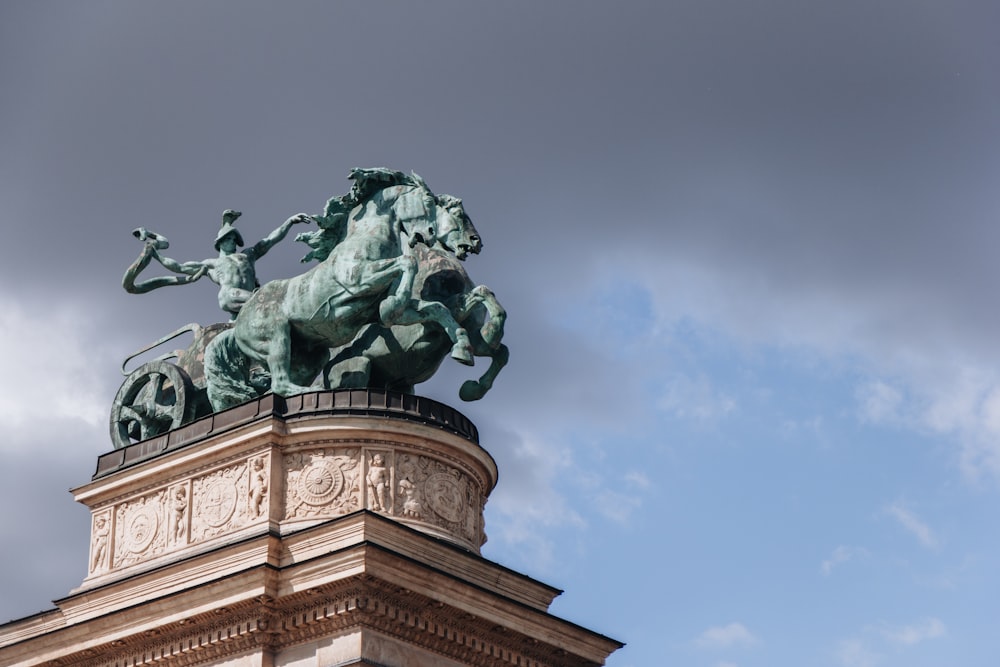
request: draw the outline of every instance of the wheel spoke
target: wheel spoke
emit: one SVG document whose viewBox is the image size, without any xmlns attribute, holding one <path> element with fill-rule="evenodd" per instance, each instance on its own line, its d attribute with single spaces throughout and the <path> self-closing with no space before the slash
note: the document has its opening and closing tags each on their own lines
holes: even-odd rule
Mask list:
<svg viewBox="0 0 1000 667">
<path fill-rule="evenodd" d="M 181 425 L 184 420 L 190 392 L 190 381 L 181 369 L 175 365 L 160 361 L 146 364 L 135 371 L 126 379 L 119 391 L 112 409 L 111 422 L 111 436 L 116 447 L 124 447 L 134 441 L 140 441 L 156 436 Z"/>
</svg>

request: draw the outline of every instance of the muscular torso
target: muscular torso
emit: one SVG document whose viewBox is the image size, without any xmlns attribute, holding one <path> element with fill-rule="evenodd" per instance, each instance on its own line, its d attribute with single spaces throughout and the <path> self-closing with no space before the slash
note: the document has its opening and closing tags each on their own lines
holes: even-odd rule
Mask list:
<svg viewBox="0 0 1000 667">
<path fill-rule="evenodd" d="M 245 253 L 235 253 L 228 255 L 222 256 L 214 260 L 213 265 L 209 270 L 209 278 L 224 288 L 233 288 L 251 291 L 255 288 L 256 281 L 254 263 L 252 259 Z"/>
</svg>

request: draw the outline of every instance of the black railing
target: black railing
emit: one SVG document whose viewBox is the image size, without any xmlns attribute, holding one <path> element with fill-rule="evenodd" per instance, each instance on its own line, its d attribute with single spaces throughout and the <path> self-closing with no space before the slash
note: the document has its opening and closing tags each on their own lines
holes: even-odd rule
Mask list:
<svg viewBox="0 0 1000 667">
<path fill-rule="evenodd" d="M 407 420 L 439 428 L 464 438 L 478 445 L 479 437 L 477 427 L 460 412 L 445 404 L 424 397 L 379 389 L 352 389 L 310 392 L 286 398 L 270 394 L 244 404 L 199 419 L 171 431 L 99 456 L 94 479 L 193 443 L 209 435 L 214 435 L 268 416 L 283 420 L 314 415 L 341 415 L 368 416 Z"/>
</svg>

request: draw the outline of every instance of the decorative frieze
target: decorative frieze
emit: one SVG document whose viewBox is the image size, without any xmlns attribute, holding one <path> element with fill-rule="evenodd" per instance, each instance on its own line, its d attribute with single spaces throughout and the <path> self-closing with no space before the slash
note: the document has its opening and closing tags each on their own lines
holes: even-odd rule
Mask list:
<svg viewBox="0 0 1000 667">
<path fill-rule="evenodd" d="M 284 518 L 295 519 L 342 516 L 361 508 L 361 502 L 358 478 L 360 467 L 360 447 L 340 447 L 299 451 L 285 455 L 283 459 L 286 493 Z"/>
<path fill-rule="evenodd" d="M 165 488 L 156 492 L 120 503 L 115 509 L 114 547 L 112 568 L 117 569 L 160 555 L 166 550 L 167 543 L 164 517 L 167 493 Z"/>
<path fill-rule="evenodd" d="M 396 500 L 396 514 L 408 519 L 429 523 L 462 537 L 464 541 L 472 542 L 478 547 L 484 540 L 482 530 L 482 508 L 486 498 L 483 491 L 470 476 L 459 469 L 444 462 L 427 456 L 413 453 L 400 453 L 398 457 L 397 484 L 399 495 Z"/>
<path fill-rule="evenodd" d="M 548 615 L 547 608 L 557 590 L 477 557 L 485 538 L 482 510 L 497 477 L 496 465 L 466 429 L 443 428 L 458 413 L 423 414 L 420 402 L 401 419 L 386 406 L 379 413 L 325 414 L 319 402 L 342 394 L 317 392 L 317 406 L 261 415 L 223 430 L 193 431 L 159 453 L 151 445 L 111 466 L 100 467 L 92 482 L 74 492 L 93 512 L 87 580 L 53 611 L 0 635 L 0 664 L 59 667 L 137 667 L 156 664 L 195 667 L 313 662 L 320 664 L 465 665 L 469 667 L 596 667 L 619 643 Z"/>
<path fill-rule="evenodd" d="M 91 574 L 108 570 L 110 566 L 112 520 L 113 514 L 109 509 L 95 512 L 92 518 L 92 532 L 89 567 L 89 571 Z"/>
<path fill-rule="evenodd" d="M 269 459 L 265 454 L 243 458 L 215 468 L 200 469 L 197 473 L 136 495 L 119 499 L 93 510 L 91 546 L 88 573 L 91 578 L 127 568 L 241 530 L 254 523 L 267 521 L 268 496 L 271 485 Z"/>
<path fill-rule="evenodd" d="M 479 446 L 437 429 L 402 420 L 374 439 L 365 417 L 344 428 L 345 418 L 336 417 L 322 423 L 304 421 L 301 432 L 267 430 L 237 442 L 209 435 L 188 449 L 159 458 L 155 474 L 146 472 L 140 463 L 94 482 L 88 579 L 105 579 L 131 567 L 162 564 L 166 559 L 199 553 L 226 539 L 272 530 L 284 534 L 311 524 L 363 510 L 374 512 L 476 551 L 486 541 L 482 511 L 495 479 L 495 466 Z M 95 491 L 106 484 L 107 492 Z"/>
<path fill-rule="evenodd" d="M 213 612 L 119 639 L 104 645 L 84 650 L 61 663 L 85 667 L 133 667 L 163 663 L 187 666 L 217 664 L 226 657 L 261 648 L 275 654 L 287 648 L 355 629 L 368 628 L 463 664 L 479 667 L 564 667 L 596 664 L 469 614 L 459 613 L 445 604 L 406 590 L 396 589 L 376 580 L 343 582 L 327 591 L 313 589 L 306 592 L 307 598 L 276 600 L 263 596 L 251 603 L 232 608 L 220 607 Z"/>
</svg>

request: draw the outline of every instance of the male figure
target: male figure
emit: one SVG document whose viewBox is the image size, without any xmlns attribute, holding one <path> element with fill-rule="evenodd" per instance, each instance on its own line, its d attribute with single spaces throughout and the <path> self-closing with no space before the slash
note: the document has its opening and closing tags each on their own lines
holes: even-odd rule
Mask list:
<svg viewBox="0 0 1000 667">
<path fill-rule="evenodd" d="M 267 493 L 267 478 L 264 471 L 264 464 L 262 458 L 254 458 L 251 463 L 249 490 L 249 501 L 252 518 L 256 518 L 262 516 L 262 506 Z"/>
<path fill-rule="evenodd" d="M 372 459 L 367 478 L 368 487 L 371 493 L 371 497 L 373 509 L 377 511 L 388 512 L 387 496 L 386 492 L 389 481 L 389 474 L 384 463 L 384 457 L 380 454 L 375 454 Z"/>
<path fill-rule="evenodd" d="M 102 567 L 107 567 L 106 559 L 108 555 L 108 547 L 110 532 L 106 516 L 102 515 L 98 515 L 95 519 L 95 525 L 92 549 L 93 556 L 90 571 L 93 572 Z"/>
<path fill-rule="evenodd" d="M 179 262 L 159 254 L 156 244 L 147 243 L 144 254 L 148 253 L 170 271 L 187 276 L 168 283 L 170 279 L 156 278 L 137 285 L 133 282 L 136 274 L 149 262 L 142 263 L 142 258 L 130 268 L 123 280 L 126 290 L 137 292 L 148 291 L 167 284 L 180 284 L 196 280 L 204 275 L 220 286 L 218 299 L 220 307 L 234 318 L 246 301 L 259 286 L 255 271 L 255 262 L 286 236 L 292 225 L 310 221 L 311 217 L 305 214 L 298 214 L 287 219 L 282 225 L 246 251 L 239 250 L 244 244 L 241 234 L 233 225 L 241 215 L 240 211 L 228 210 L 223 213 L 223 223 L 216 237 L 215 246 L 220 256 L 200 261 Z M 165 281 L 162 285 L 155 281 Z"/>
<path fill-rule="evenodd" d="M 178 486 L 175 490 L 174 497 L 172 504 L 172 513 L 170 517 L 171 528 L 170 532 L 172 541 L 178 543 L 183 540 L 186 528 L 185 523 L 185 513 L 188 507 L 186 495 L 186 489 L 182 486 Z"/>
</svg>

